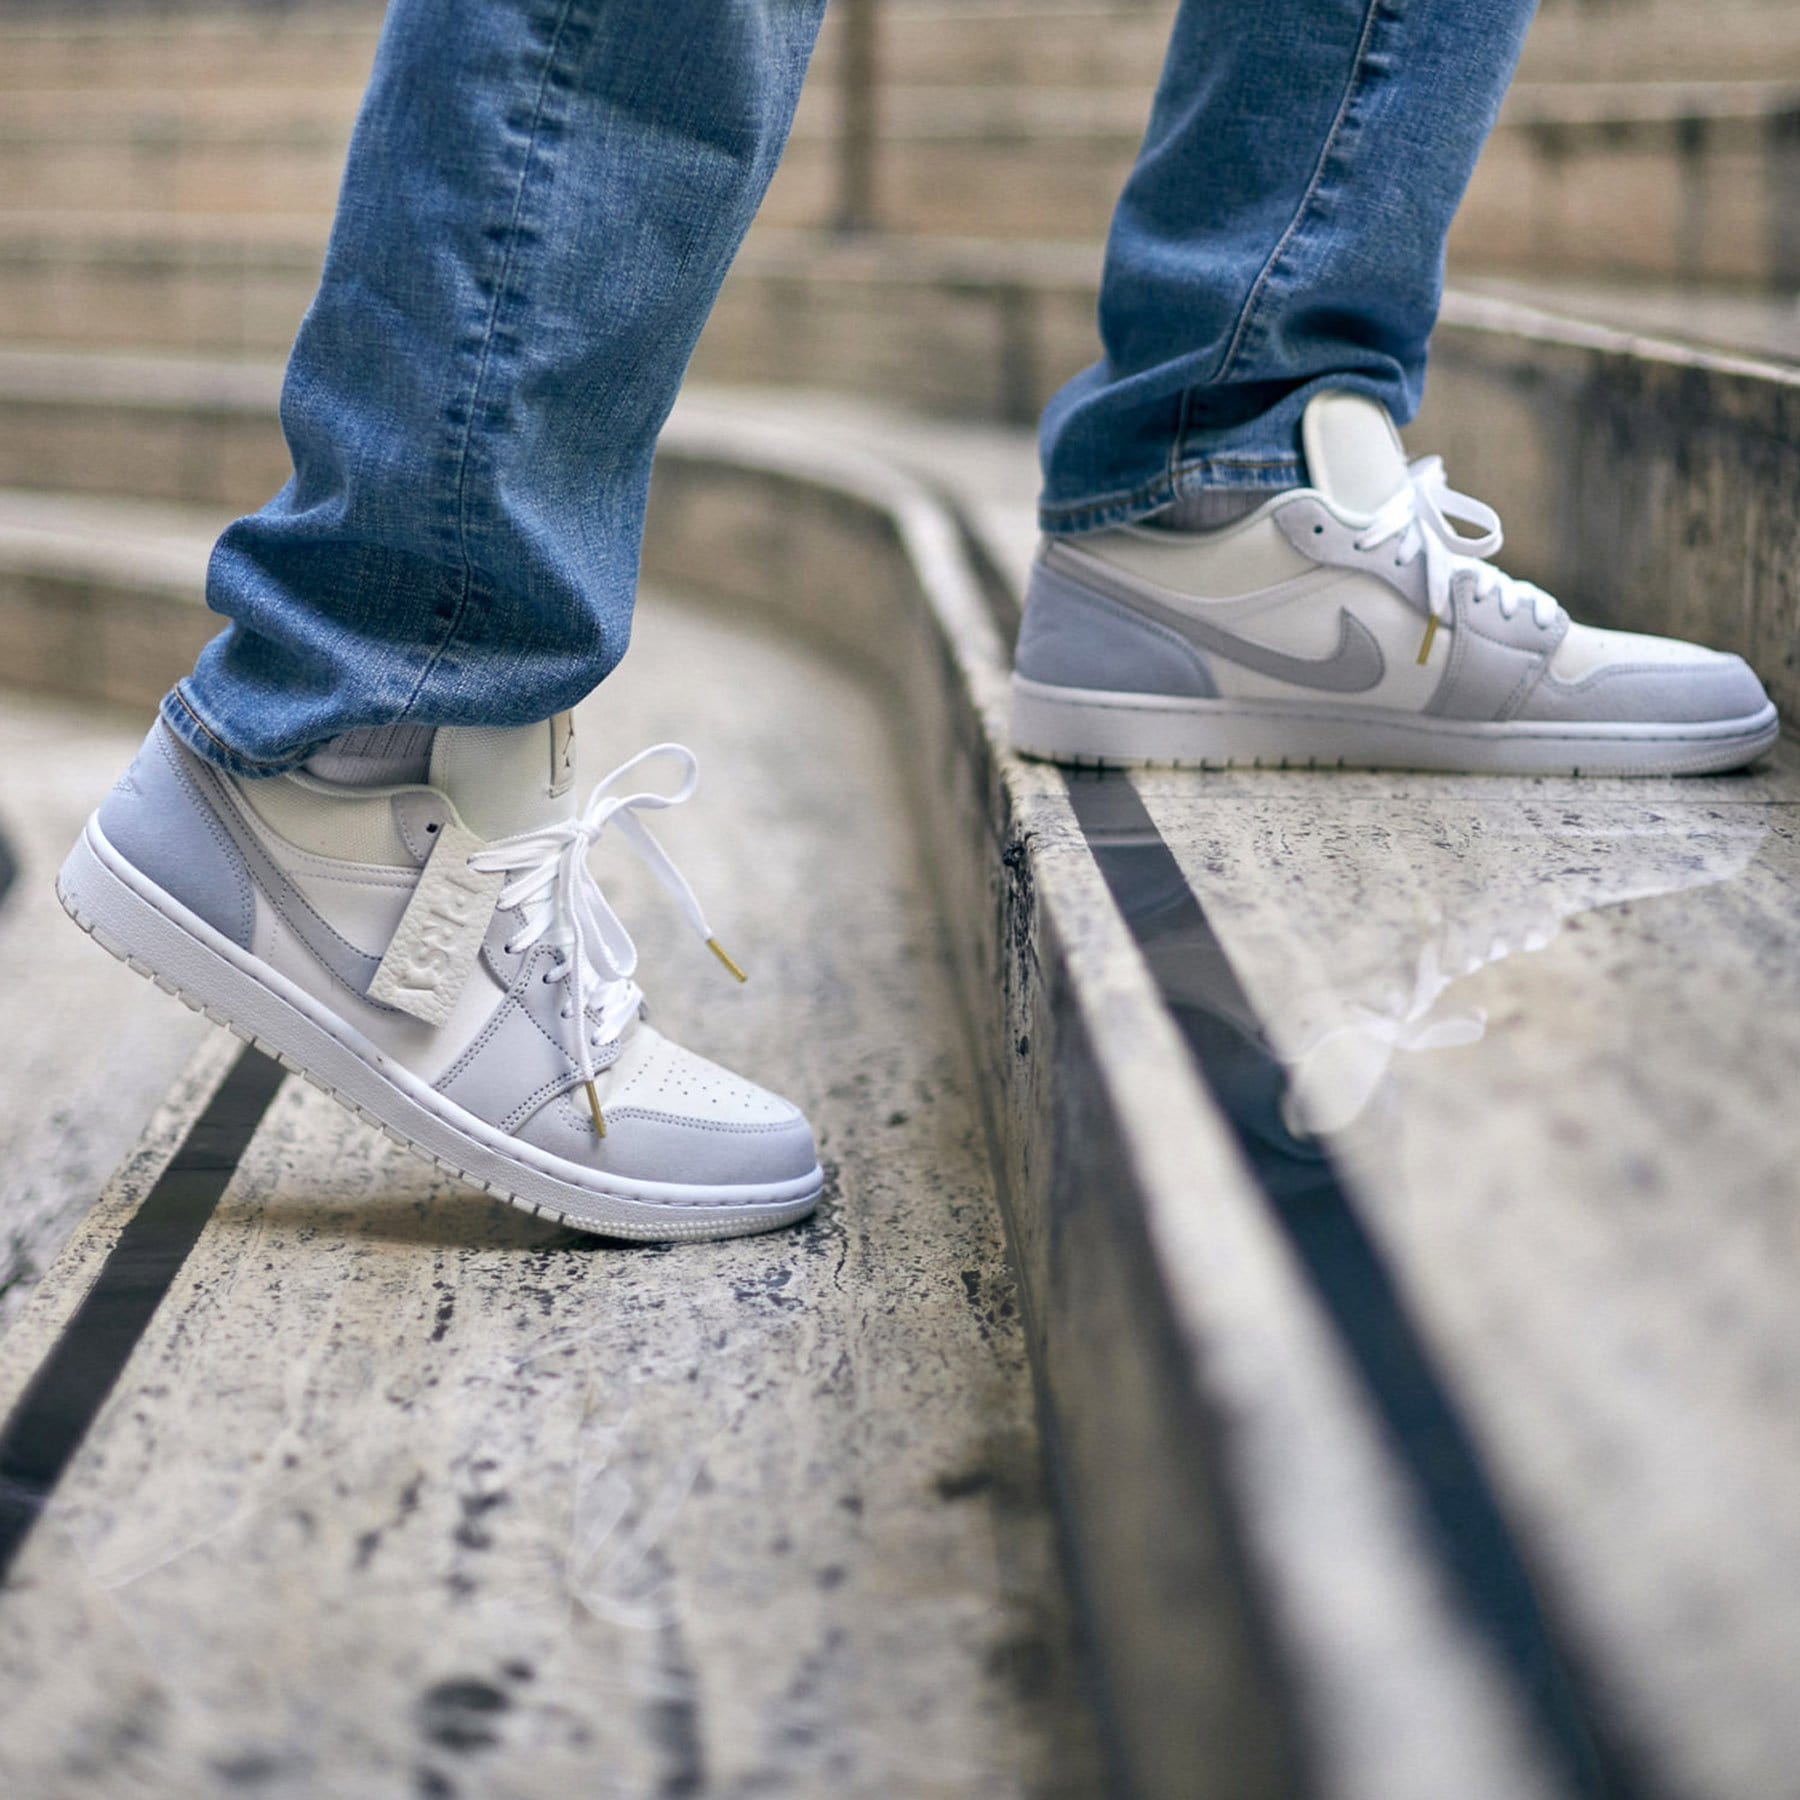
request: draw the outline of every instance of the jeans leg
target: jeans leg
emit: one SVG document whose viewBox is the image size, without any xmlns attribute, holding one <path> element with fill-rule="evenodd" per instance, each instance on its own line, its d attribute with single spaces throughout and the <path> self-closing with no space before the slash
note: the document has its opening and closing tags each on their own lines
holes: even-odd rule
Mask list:
<svg viewBox="0 0 1800 1800">
<path fill-rule="evenodd" d="M 509 725 L 534 722 L 576 702 L 614 666 L 626 647 L 652 451 L 702 324 L 781 153 L 824 0 L 392 0 L 352 143 L 323 275 L 289 362 L 280 411 L 295 471 L 279 496 L 223 533 L 209 566 L 208 603 L 231 621 L 163 705 L 170 726 L 202 756 L 246 774 L 292 766 L 322 742 L 352 728 L 392 723 Z"/>
<path fill-rule="evenodd" d="M 1306 401 L 1323 386 L 1356 390 L 1381 400 L 1402 424 L 1416 412 L 1441 291 L 1446 233 L 1516 65 L 1536 0 L 1183 0 L 1140 155 L 1121 195 L 1109 236 L 1099 309 L 1104 357 L 1051 399 L 1041 430 L 1043 528 L 1068 533 L 1136 519 L 1202 487 L 1274 488 L 1304 481 L 1297 426 Z"/>
</svg>

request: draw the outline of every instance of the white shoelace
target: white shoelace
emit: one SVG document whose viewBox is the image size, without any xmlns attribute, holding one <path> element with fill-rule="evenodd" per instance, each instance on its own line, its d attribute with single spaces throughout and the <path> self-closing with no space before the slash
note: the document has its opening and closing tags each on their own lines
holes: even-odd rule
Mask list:
<svg viewBox="0 0 1800 1800">
<path fill-rule="evenodd" d="M 637 753 L 598 783 L 576 817 L 497 840 L 467 859 L 472 870 L 512 875 L 497 897 L 498 908 L 523 908 L 527 919 L 507 947 L 510 954 L 546 941 L 560 958 L 543 979 L 569 984 L 561 1018 L 571 1022 L 572 1051 L 599 1135 L 607 1131 L 595 1088 L 593 1051 L 618 1035 L 636 1014 L 644 996 L 633 979 L 637 961 L 636 946 L 588 867 L 588 856 L 608 827 L 613 825 L 648 867 L 698 935 L 739 982 L 747 978 L 713 936 L 692 889 L 638 815 L 684 804 L 698 787 L 697 758 L 683 745 L 662 742 Z M 670 758 L 685 770 L 674 793 L 618 791 L 628 775 L 655 758 Z M 598 1025 L 589 1029 L 589 985 L 598 974 Z"/>
<path fill-rule="evenodd" d="M 1555 598 L 1529 582 L 1513 578 L 1482 560 L 1499 551 L 1503 540 L 1500 518 L 1491 506 L 1449 488 L 1441 457 L 1435 455 L 1415 460 L 1408 466 L 1409 483 L 1384 504 L 1354 543 L 1358 550 L 1369 551 L 1397 538 L 1396 563 L 1404 567 L 1423 553 L 1426 567 L 1427 628 L 1419 659 L 1425 661 L 1438 624 L 1450 620 L 1453 583 L 1458 573 L 1470 574 L 1478 600 L 1495 599 L 1502 619 L 1512 619 L 1521 604 L 1530 603 L 1534 625 L 1543 630 L 1553 624 L 1559 611 Z M 1454 518 L 1479 528 L 1475 535 L 1460 534 L 1450 522 Z"/>
</svg>

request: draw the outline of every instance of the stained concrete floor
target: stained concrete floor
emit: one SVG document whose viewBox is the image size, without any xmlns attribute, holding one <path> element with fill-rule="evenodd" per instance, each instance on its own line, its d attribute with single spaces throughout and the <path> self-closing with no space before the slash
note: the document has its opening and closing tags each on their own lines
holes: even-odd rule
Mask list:
<svg viewBox="0 0 1800 1800">
<path fill-rule="evenodd" d="M 937 921 L 899 791 L 891 737 L 859 682 L 788 643 L 673 601 L 647 601 L 630 661 L 579 722 L 586 779 L 650 740 L 679 736 L 701 754 L 701 798 L 658 828 L 752 980 L 737 990 L 670 917 L 634 865 L 600 868 L 638 934 L 659 1024 L 797 1098 L 816 1119 L 830 1183 L 816 1220 L 778 1236 L 665 1250 L 585 1240 L 453 1187 L 297 1081 L 287 1084 L 0 1595 L 0 1790 L 17 1799 L 256 1792 L 277 1795 L 1088 1795 L 1100 1786 L 1046 1503 L 1024 1346 Z M 81 747 L 43 794 L 14 780 L 2 801 L 35 874 L 0 928 L 6 971 L 32 962 L 38 999 L 9 1020 L 39 1058 L 67 1053 L 78 1114 L 109 1096 L 106 1130 L 58 1160 L 56 1122 L 20 1123 L 39 1168 L 21 1203 L 35 1262 L 67 1231 L 199 1030 L 185 1011 L 40 916 L 46 856 L 128 753 L 133 731 L 7 703 L 7 765 L 53 742 Z M 81 1235 L 0 1344 L 0 1389 L 16 1393 L 98 1250 Z M 68 979 L 85 1010 L 37 1021 Z M 133 1047 L 129 1095 L 118 1095 L 122 1039 Z"/>
<path fill-rule="evenodd" d="M 1332 774 L 1139 775 L 1134 781 L 1230 956 L 1291 1082 L 1290 1123 L 1329 1145 L 1467 1413 L 1554 1608 L 1658 1791 L 1723 1797 L 1791 1791 L 1800 1740 L 1789 1698 L 1800 1635 L 1800 1122 L 1791 1093 L 1800 1037 L 1800 759 L 1788 744 L 1754 774 L 1691 782 L 1521 781 Z"/>
</svg>

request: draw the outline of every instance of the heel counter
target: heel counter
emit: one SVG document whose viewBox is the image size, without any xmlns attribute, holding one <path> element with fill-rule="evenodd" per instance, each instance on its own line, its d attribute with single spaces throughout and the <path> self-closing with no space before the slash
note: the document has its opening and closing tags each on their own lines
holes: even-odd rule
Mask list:
<svg viewBox="0 0 1800 1800">
<path fill-rule="evenodd" d="M 1015 656 L 1015 670 L 1022 678 L 1051 686 L 1196 698 L 1216 697 L 1217 689 L 1201 656 L 1179 634 L 1108 595 L 1094 591 L 1040 558 L 1031 571 Z"/>
<path fill-rule="evenodd" d="M 204 775 L 188 766 L 195 760 L 159 720 L 98 810 L 98 827 L 109 845 L 162 890 L 240 947 L 249 949 L 255 918 L 254 892 L 246 862 L 224 825 L 217 819 L 203 791 Z"/>
</svg>

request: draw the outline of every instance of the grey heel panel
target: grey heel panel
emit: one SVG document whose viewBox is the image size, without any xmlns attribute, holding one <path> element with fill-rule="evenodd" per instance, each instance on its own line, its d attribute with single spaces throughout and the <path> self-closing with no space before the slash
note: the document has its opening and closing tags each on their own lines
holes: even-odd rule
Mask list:
<svg viewBox="0 0 1800 1800">
<path fill-rule="evenodd" d="M 1015 658 L 1016 673 L 1029 680 L 1053 686 L 1197 698 L 1214 698 L 1218 691 L 1201 657 L 1179 634 L 1108 595 L 1098 593 L 1040 561 L 1032 568 Z"/>
<path fill-rule="evenodd" d="M 224 825 L 215 817 L 186 765 L 191 755 L 158 720 L 134 760 L 99 808 L 98 824 L 108 843 L 151 881 L 241 948 L 249 949 L 255 920 L 254 892 L 246 862 Z"/>
</svg>

